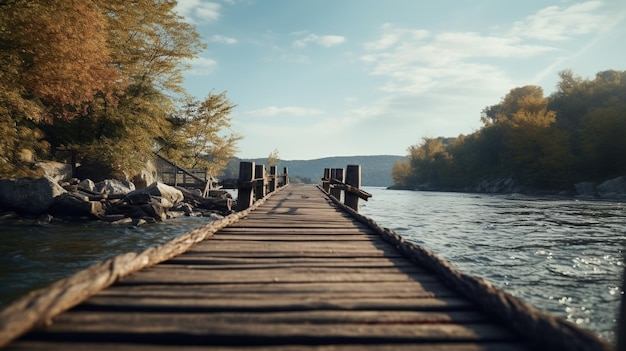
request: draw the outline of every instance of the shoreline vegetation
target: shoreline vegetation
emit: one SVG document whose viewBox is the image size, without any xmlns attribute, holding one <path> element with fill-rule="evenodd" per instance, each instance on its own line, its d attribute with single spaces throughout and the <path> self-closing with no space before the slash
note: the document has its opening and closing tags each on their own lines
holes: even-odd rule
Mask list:
<svg viewBox="0 0 626 351">
<path fill-rule="evenodd" d="M 626 108 L 626 71 L 607 70 L 597 73 L 593 79 L 584 79 L 569 71 L 560 72 L 556 91 L 546 98 L 541 87 L 527 86 L 512 89 L 498 104 L 486 107 L 481 114 L 482 127 L 472 134 L 455 137 L 424 138 L 420 144 L 409 146 L 407 161 L 397 161 L 393 168 L 394 189 L 499 193 L 520 193 L 609 198 L 626 198 Z"/>
</svg>

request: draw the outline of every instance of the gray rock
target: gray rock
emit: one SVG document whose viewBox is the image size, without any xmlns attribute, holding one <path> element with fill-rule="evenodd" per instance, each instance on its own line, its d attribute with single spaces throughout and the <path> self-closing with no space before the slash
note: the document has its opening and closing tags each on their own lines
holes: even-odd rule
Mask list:
<svg viewBox="0 0 626 351">
<path fill-rule="evenodd" d="M 152 196 L 157 196 L 169 201 L 170 205 L 167 207 L 167 204 L 163 204 L 168 208 L 180 202 L 184 200 L 184 196 L 181 191 L 173 187 L 159 182 L 156 182 L 143 189 L 136 190 L 128 194 L 128 196 L 134 196 L 137 194 L 148 194 Z"/>
<path fill-rule="evenodd" d="M 57 162 L 49 161 L 47 162 L 39 162 L 34 165 L 41 168 L 44 172 L 44 175 L 54 179 L 55 182 L 71 179 L 73 175 L 72 172 L 72 166 L 69 164 Z"/>
<path fill-rule="evenodd" d="M 68 217 L 88 217 L 103 218 L 105 214 L 105 210 L 102 203 L 98 201 L 90 201 L 88 197 L 75 193 L 65 193 L 55 198 L 55 203 L 49 208 L 49 213 L 55 216 Z"/>
<path fill-rule="evenodd" d="M 141 210 L 147 215 L 160 221 L 163 221 L 167 219 L 166 211 L 162 205 L 158 201 L 154 201 L 148 204 L 141 205 Z"/>
<path fill-rule="evenodd" d="M 586 197 L 594 197 L 596 194 L 596 188 L 595 183 L 591 182 L 581 182 L 574 185 L 576 192 L 579 196 Z"/>
<path fill-rule="evenodd" d="M 596 191 L 601 198 L 626 198 L 626 176 L 621 176 L 603 182 L 596 187 Z"/>
<path fill-rule="evenodd" d="M 85 190 L 91 192 L 97 192 L 96 186 L 94 182 L 92 180 L 88 179 L 84 179 L 78 183 L 78 189 Z"/>
<path fill-rule="evenodd" d="M 52 178 L 48 177 L 43 177 L 36 179 L 29 179 L 25 178 L 17 179 L 0 179 L 0 207 L 7 209 L 14 210 L 21 213 L 34 214 L 44 214 L 54 203 L 56 197 L 67 192 Z"/>
<path fill-rule="evenodd" d="M 96 191 L 102 193 L 110 195 L 124 195 L 129 193 L 135 190 L 135 186 L 132 182 L 113 179 L 107 179 L 103 181 L 96 184 Z"/>
</svg>

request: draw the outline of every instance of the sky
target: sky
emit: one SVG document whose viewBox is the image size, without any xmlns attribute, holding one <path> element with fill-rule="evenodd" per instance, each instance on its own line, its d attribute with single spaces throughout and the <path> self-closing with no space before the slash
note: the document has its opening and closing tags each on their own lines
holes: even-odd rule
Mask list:
<svg viewBox="0 0 626 351">
<path fill-rule="evenodd" d="M 528 85 L 542 86 L 545 97 L 554 92 L 561 71 L 569 69 L 581 77 L 592 79 L 598 72 L 610 69 L 626 71 L 626 0 L 530 0 L 520 1 L 498 0 L 216 0 L 179 0 L 176 10 L 186 21 L 195 25 L 208 48 L 189 63 L 184 85 L 187 91 L 199 100 L 226 91 L 228 99 L 237 106 L 231 115 L 233 132 L 244 137 L 237 145 L 239 158 L 262 158 L 277 150 L 280 160 L 307 160 L 333 156 L 384 155 L 406 155 L 409 146 L 420 144 L 423 138 L 448 137 L 471 134 L 481 128 L 480 114 L 485 107 L 497 104 L 511 89 Z"/>
</svg>

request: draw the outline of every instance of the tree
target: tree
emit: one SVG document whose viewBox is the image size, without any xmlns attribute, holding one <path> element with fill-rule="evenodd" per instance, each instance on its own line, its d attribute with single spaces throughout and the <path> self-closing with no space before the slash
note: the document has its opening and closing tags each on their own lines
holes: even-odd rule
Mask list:
<svg viewBox="0 0 626 351">
<path fill-rule="evenodd" d="M 268 156 L 267 161 L 268 162 L 268 166 L 278 166 L 278 165 L 280 162 L 279 154 L 279 150 L 278 149 L 274 149 Z"/>
<path fill-rule="evenodd" d="M 581 137 L 582 156 L 584 160 L 587 172 L 593 179 L 604 179 L 626 174 L 626 103 L 621 102 L 610 107 L 598 108 L 591 110 L 584 118 L 582 122 Z"/>
<path fill-rule="evenodd" d="M 114 103 L 103 95 L 97 95 L 87 110 L 72 121 L 56 120 L 54 126 L 46 129 L 54 149 L 68 149 L 77 151 L 80 163 L 108 165 L 115 171 L 130 176 L 143 168 L 160 142 L 170 139 L 177 122 L 171 116 L 176 115 L 177 96 L 184 96 L 182 70 L 186 67 L 185 62 L 205 48 L 193 26 L 187 23 L 173 11 L 175 3 L 171 1 L 147 0 L 137 0 L 130 2 L 123 0 L 110 0 L 99 4 L 101 13 L 105 15 L 107 22 L 106 39 L 110 50 L 111 64 L 121 75 L 125 88 L 114 93 Z"/>
<path fill-rule="evenodd" d="M 39 126 L 54 121 L 55 115 L 65 119 L 72 119 L 78 112 L 83 111 L 98 93 L 108 97 L 119 84 L 120 76 L 115 68 L 110 66 L 110 53 L 106 43 L 106 18 L 92 1 L 72 1 L 16 0 L 2 2 L 0 14 L 0 127 L 1 137 L 7 146 L 0 148 L 0 171 L 4 176 L 26 174 L 26 170 L 18 158 L 25 153 L 42 156 L 47 154 L 48 145 Z"/>
<path fill-rule="evenodd" d="M 408 160 L 407 161 L 403 161 L 397 160 L 392 169 L 392 177 L 395 185 L 402 187 L 409 187 L 411 184 L 410 178 L 411 170 L 411 166 Z"/>
<path fill-rule="evenodd" d="M 184 167 L 195 168 L 206 168 L 210 174 L 215 176 L 219 175 L 220 170 L 224 168 L 236 152 L 236 143 L 243 138 L 235 133 L 229 133 L 225 131 L 231 127 L 231 112 L 236 106 L 227 99 L 226 92 L 218 94 L 211 94 L 202 102 L 189 98 L 180 112 L 178 120 L 181 124 L 180 129 L 169 139 L 177 142 L 166 145 L 161 151 L 167 157 Z M 172 145 L 178 145 L 174 149 Z"/>
</svg>

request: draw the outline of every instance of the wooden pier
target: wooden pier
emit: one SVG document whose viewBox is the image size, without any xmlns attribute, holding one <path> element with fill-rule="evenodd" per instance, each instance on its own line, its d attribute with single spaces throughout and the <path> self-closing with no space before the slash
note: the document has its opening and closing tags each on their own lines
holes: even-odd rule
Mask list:
<svg viewBox="0 0 626 351">
<path fill-rule="evenodd" d="M 183 253 L 152 266 L 127 275 L 121 274 L 113 279 L 114 283 L 65 312 L 8 344 L 8 350 L 237 350 L 503 350 L 580 349 L 607 350 L 611 347 L 590 334 L 558 318 L 541 314 L 478 278 L 463 276 L 426 250 L 417 248 L 376 225 L 373 221 L 361 218 L 331 197 L 319 187 L 308 185 L 289 185 L 279 190 L 269 198 L 200 240 Z M 494 301 L 507 305 L 500 311 L 488 309 Z M 561 336 L 532 335 L 561 330 Z M 491 290 L 476 298 L 476 289 Z"/>
</svg>

